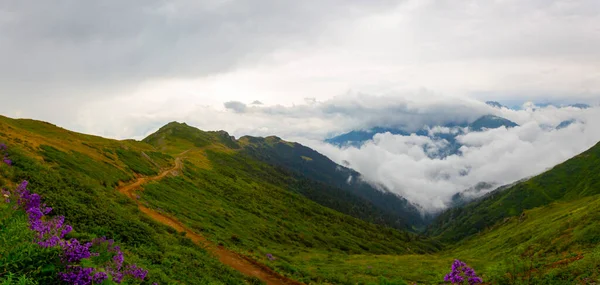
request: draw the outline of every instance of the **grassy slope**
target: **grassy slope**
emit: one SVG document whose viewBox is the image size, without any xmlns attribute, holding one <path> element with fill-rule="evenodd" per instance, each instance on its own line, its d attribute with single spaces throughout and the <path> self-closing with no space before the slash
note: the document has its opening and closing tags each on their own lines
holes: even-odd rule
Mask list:
<svg viewBox="0 0 600 285">
<path fill-rule="evenodd" d="M 478 232 L 501 221 L 506 218 L 520 215 L 523 210 L 546 205 L 556 201 L 569 201 L 593 195 L 600 194 L 600 143 L 590 149 L 542 174 L 503 191 L 496 191 L 480 200 L 458 208 L 450 210 L 442 214 L 430 227 L 429 232 L 433 235 L 439 236 L 444 240 L 458 240 Z"/>
<path fill-rule="evenodd" d="M 305 178 L 323 183 L 322 186 L 314 185 L 307 189 L 292 185 L 298 192 L 316 202 L 344 213 L 369 221 L 401 229 L 424 228 L 424 220 L 419 210 L 405 199 L 390 192 L 381 191 L 359 180 L 360 174 L 352 170 L 335 163 L 325 156 L 303 145 L 284 141 L 276 137 L 261 138 L 245 136 L 239 140 L 245 154 L 274 166 L 285 169 L 300 179 Z M 350 184 L 347 180 L 351 177 Z"/>
<path fill-rule="evenodd" d="M 425 240 L 418 240 L 415 235 L 371 224 L 329 209 L 309 200 L 289 187 L 302 179 L 262 162 L 256 160 L 244 153 L 220 144 L 221 138 L 212 138 L 212 144 L 197 144 L 198 138 L 209 139 L 199 134 L 193 135 L 200 130 L 183 125 L 170 124 L 145 140 L 168 152 L 176 153 L 191 146 L 193 150 L 185 154 L 186 162 L 183 175 L 176 178 L 169 178 L 147 185 L 141 197 L 152 207 L 168 212 L 214 241 L 260 260 L 280 272 L 306 282 L 329 282 L 353 284 L 348 274 L 315 272 L 304 260 L 307 255 L 335 256 L 341 258 L 357 254 L 395 254 L 432 252 L 437 250 L 437 246 Z M 270 262 L 264 256 L 269 252 L 278 259 Z M 377 279 L 376 275 L 367 280 Z"/>
<path fill-rule="evenodd" d="M 449 264 L 457 257 L 475 268 L 478 274 L 491 284 L 594 284 L 600 281 L 600 194 L 565 202 L 559 202 L 525 211 L 523 216 L 513 217 L 455 244 L 449 244 L 445 250 L 432 255 L 354 255 L 347 258 L 323 258 L 318 262 L 313 260 L 313 266 L 319 266 L 321 272 L 335 272 L 344 271 L 358 279 L 371 274 L 385 276 L 391 279 L 398 277 L 422 284 L 438 284 L 449 271 Z M 314 255 L 306 258 L 314 258 L 320 256 Z"/>
<path fill-rule="evenodd" d="M 117 141 L 79 134 L 67 131 L 46 123 L 30 120 L 15 120 L 0 116 L 0 141 L 7 143 L 15 166 L 11 168 L 2 165 L 0 186 L 10 188 L 15 187 L 13 183 L 26 179 L 30 181 L 30 189 L 42 195 L 46 203 L 54 208 L 53 214 L 66 216 L 66 222 L 73 225 L 76 231 L 71 236 L 82 239 L 105 235 L 123 244 L 128 260 L 150 270 L 149 279 L 164 284 L 179 282 L 190 284 L 248 284 L 246 278 L 224 266 L 202 249 L 194 245 L 191 241 L 176 234 L 169 228 L 150 220 L 138 210 L 135 204 L 114 190 L 114 186 L 121 180 L 127 180 L 135 176 L 133 169 L 155 174 L 160 166 L 170 164 L 171 157 L 155 154 L 152 146 L 134 141 Z M 4 213 L 10 217 L 1 221 L 2 225 L 16 219 L 20 213 Z M 1 230 L 0 238 L 9 238 L 11 234 Z M 120 156 L 117 151 L 125 151 L 128 155 Z"/>
<path fill-rule="evenodd" d="M 172 164 L 175 156 L 186 151 L 185 169 L 182 175 L 147 185 L 147 190 L 143 195 L 150 205 L 170 212 L 211 239 L 266 262 L 265 253 L 272 253 L 278 258 L 268 264 L 277 270 L 303 280 L 322 280 L 339 277 L 326 275 L 296 266 L 294 257 L 307 252 L 342 257 L 351 254 L 374 254 L 436 251 L 437 247 L 426 241 L 416 241 L 414 235 L 370 224 L 321 206 L 286 188 L 293 176 L 237 152 L 238 144 L 223 132 L 202 132 L 191 135 L 175 131 L 162 138 L 164 145 L 156 147 L 143 142 L 110 140 L 71 132 L 46 123 L 29 120 L 16 120 L 0 117 L 0 140 L 9 144 L 15 166 L 2 176 L 13 183 L 25 179 L 30 181 L 31 189 L 43 195 L 47 203 L 55 208 L 53 214 L 64 215 L 77 231 L 72 235 L 82 238 L 106 235 L 124 243 L 129 259 L 151 270 L 150 278 L 165 284 L 178 280 L 192 284 L 217 283 L 240 284 L 251 281 L 221 265 L 204 251 L 171 230 L 150 220 L 138 211 L 134 203 L 113 190 L 119 181 L 132 179 L 136 175 L 151 175 Z"/>
</svg>

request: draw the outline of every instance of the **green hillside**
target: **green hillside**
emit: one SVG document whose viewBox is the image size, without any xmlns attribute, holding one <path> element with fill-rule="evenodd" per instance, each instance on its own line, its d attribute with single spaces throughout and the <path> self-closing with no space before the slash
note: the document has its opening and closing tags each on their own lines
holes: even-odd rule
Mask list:
<svg viewBox="0 0 600 285">
<path fill-rule="evenodd" d="M 405 199 L 385 190 L 379 190 L 360 180 L 360 174 L 353 170 L 342 166 L 335 163 L 323 155 L 303 145 L 284 141 L 277 137 L 262 138 L 246 136 L 239 139 L 245 154 L 274 166 L 287 170 L 302 180 L 312 180 L 321 182 L 322 186 L 312 185 L 308 187 L 292 186 L 300 193 L 316 202 L 344 213 L 370 221 L 402 229 L 423 228 L 425 220 L 419 210 Z"/>
<path fill-rule="evenodd" d="M 31 190 L 42 195 L 45 203 L 53 206 L 53 215 L 62 215 L 76 230 L 71 235 L 83 240 L 106 236 L 122 244 L 129 259 L 150 270 L 149 279 L 164 284 L 180 281 L 186 284 L 205 284 L 210 283 L 235 284 L 251 283 L 255 281 L 221 264 L 206 250 L 194 244 L 174 230 L 155 221 L 138 210 L 134 201 L 115 190 L 117 186 L 136 177 L 153 176 L 174 164 L 176 157 L 182 156 L 184 166 L 182 171 L 145 185 L 138 199 L 150 208 L 173 217 L 214 243 L 247 256 L 297 280 L 323 280 L 322 274 L 304 271 L 295 265 L 295 257 L 308 252 L 331 255 L 436 252 L 440 246 L 412 234 L 368 223 L 320 205 L 297 193 L 289 185 L 317 185 L 315 181 L 300 180 L 286 172 L 254 159 L 239 151 L 237 143 L 224 132 L 202 132 L 196 129 L 192 133 L 181 132 L 181 124 L 165 125 L 166 136 L 150 136 L 145 142 L 112 140 L 70 132 L 47 123 L 29 120 L 17 120 L 0 117 L 0 140 L 8 145 L 13 167 L 3 167 L 2 180 L 6 188 L 12 188 L 22 180 L 29 180 Z M 6 215 L 17 217 L 22 214 L 8 210 Z M 271 261 L 266 258 L 267 252 L 276 258 Z M 3 223 L 12 220 L 4 217 Z"/>
<path fill-rule="evenodd" d="M 493 192 L 481 199 L 465 206 L 449 210 L 438 217 L 434 223 L 429 227 L 429 232 L 433 235 L 438 236 L 445 240 L 459 240 L 467 236 L 472 235 L 507 218 L 520 215 L 524 210 L 547 205 L 556 201 L 569 201 L 584 197 L 600 194 L 600 143 L 583 153 L 549 170 L 542 174 L 515 185 L 505 190 Z"/>
</svg>

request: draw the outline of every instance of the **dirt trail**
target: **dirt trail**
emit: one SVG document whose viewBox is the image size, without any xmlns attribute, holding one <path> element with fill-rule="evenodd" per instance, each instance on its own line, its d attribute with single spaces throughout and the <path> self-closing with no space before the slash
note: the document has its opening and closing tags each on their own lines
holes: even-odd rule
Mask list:
<svg viewBox="0 0 600 285">
<path fill-rule="evenodd" d="M 135 193 L 136 190 L 142 190 L 141 186 L 147 182 L 159 180 L 170 174 L 175 175 L 181 170 L 183 166 L 182 157 L 187 151 L 176 158 L 174 167 L 164 171 L 155 176 L 149 177 L 139 177 L 133 182 L 119 185 L 118 191 L 126 195 L 135 201 L 141 211 L 157 221 L 173 228 L 179 232 L 185 232 L 187 237 L 195 243 L 205 248 L 219 259 L 220 262 L 236 270 L 245 275 L 255 277 L 263 281 L 268 285 L 280 285 L 288 284 L 299 285 L 304 284 L 285 277 L 275 272 L 269 268 L 255 261 L 231 251 L 223 247 L 215 245 L 201 235 L 193 231 L 180 222 L 175 218 L 146 207 L 139 202 Z"/>
</svg>

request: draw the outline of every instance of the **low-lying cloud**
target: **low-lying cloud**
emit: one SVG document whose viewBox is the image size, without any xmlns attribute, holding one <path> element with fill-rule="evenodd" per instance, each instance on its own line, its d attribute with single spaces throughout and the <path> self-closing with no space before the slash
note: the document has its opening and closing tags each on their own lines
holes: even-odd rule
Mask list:
<svg viewBox="0 0 600 285">
<path fill-rule="evenodd" d="M 441 210 L 449 206 L 453 195 L 474 186 L 481 181 L 499 186 L 538 174 L 589 148 L 600 140 L 600 130 L 597 125 L 600 120 L 600 108 L 595 108 L 584 110 L 573 108 L 561 108 L 549 107 L 536 110 L 494 110 L 498 113 L 519 122 L 521 126 L 508 129 L 504 127 L 478 132 L 470 132 L 457 138 L 462 145 L 461 154 L 449 156 L 445 158 L 430 158 L 426 153 L 431 150 L 435 152 L 437 147 L 443 147 L 443 142 L 433 141 L 428 137 L 412 135 L 408 136 L 393 135 L 389 133 L 375 135 L 373 140 L 360 147 L 349 147 L 341 148 L 315 141 L 306 143 L 339 163 L 345 161 L 349 162 L 351 167 L 363 174 L 363 179 L 369 182 L 382 184 L 391 191 L 401 195 L 429 211 Z M 575 123 L 561 129 L 550 128 L 569 118 L 575 119 Z"/>
</svg>

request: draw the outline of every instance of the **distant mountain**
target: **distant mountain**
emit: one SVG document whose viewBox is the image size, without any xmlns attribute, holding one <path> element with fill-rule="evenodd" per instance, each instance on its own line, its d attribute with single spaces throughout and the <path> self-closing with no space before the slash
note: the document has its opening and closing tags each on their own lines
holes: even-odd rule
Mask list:
<svg viewBox="0 0 600 285">
<path fill-rule="evenodd" d="M 568 105 L 568 106 L 576 108 L 585 109 L 591 108 L 592 107 L 588 104 L 580 103 L 574 103 L 576 104 L 572 104 Z"/>
<path fill-rule="evenodd" d="M 470 202 L 476 198 L 481 196 L 481 192 L 492 190 L 495 184 L 484 182 L 480 182 L 474 186 L 457 193 L 452 196 L 451 207 L 456 207 L 464 205 Z"/>
<path fill-rule="evenodd" d="M 488 129 L 494 129 L 502 127 L 511 128 L 519 125 L 507 119 L 492 115 L 486 115 L 481 117 L 472 123 L 468 127 L 473 131 L 479 132 Z"/>
<path fill-rule="evenodd" d="M 507 108 L 507 107 L 496 101 L 486 101 L 485 103 L 490 106 L 493 107 L 502 109 L 500 108 Z"/>
<path fill-rule="evenodd" d="M 556 126 L 556 129 L 562 129 L 567 127 L 576 122 L 578 122 L 574 119 L 569 119 L 571 120 L 566 120 L 561 122 L 560 124 Z"/>
<path fill-rule="evenodd" d="M 542 103 L 534 103 L 535 107 L 539 108 L 550 107 L 550 106 L 558 108 L 570 107 L 582 109 L 586 109 L 591 108 L 591 105 L 583 103 L 563 104 L 554 103 L 550 102 L 546 102 Z"/>
<path fill-rule="evenodd" d="M 459 150 L 462 145 L 457 142 L 456 137 L 464 134 L 468 130 L 479 132 L 488 129 L 493 129 L 501 127 L 511 128 L 519 125 L 507 119 L 491 115 L 485 115 L 470 123 L 456 124 L 458 123 L 448 123 L 438 128 L 426 126 L 416 131 L 412 132 L 407 131 L 401 128 L 396 128 L 376 127 L 366 130 L 356 130 L 327 139 L 324 141 L 330 144 L 341 147 L 349 146 L 360 147 L 366 142 L 373 139 L 376 134 L 389 133 L 395 135 L 408 136 L 412 134 L 419 136 L 426 136 L 435 141 L 446 141 L 445 147 L 436 152 L 426 151 L 428 156 L 432 158 L 440 158 L 459 153 Z M 423 147 L 426 150 L 427 146 Z"/>
</svg>

